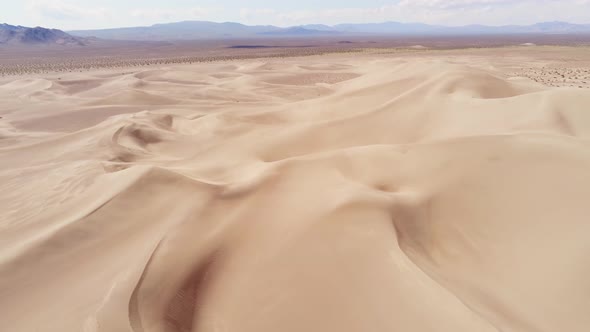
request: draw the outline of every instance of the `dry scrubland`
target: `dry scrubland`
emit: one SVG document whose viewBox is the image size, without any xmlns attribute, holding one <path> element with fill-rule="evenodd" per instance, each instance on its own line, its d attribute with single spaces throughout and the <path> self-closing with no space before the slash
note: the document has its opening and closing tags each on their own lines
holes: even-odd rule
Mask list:
<svg viewBox="0 0 590 332">
<path fill-rule="evenodd" d="M 534 81 L 550 86 L 559 87 L 589 88 L 590 80 L 590 69 L 587 67 L 568 67 L 561 64 L 556 64 L 558 65 L 538 68 L 527 68 L 522 71 L 522 75 L 531 79 Z"/>
<path fill-rule="evenodd" d="M 459 55 L 466 49 L 484 49 L 522 46 L 524 45 L 550 47 L 566 46 L 582 48 L 590 45 L 590 35 L 574 35 L 568 36 L 554 35 L 517 35 L 513 36 L 437 37 L 350 37 L 305 39 L 297 38 L 238 40 L 219 40 L 164 42 L 109 41 L 97 40 L 84 47 L 0 47 L 0 77 L 44 74 L 59 72 L 64 73 L 89 71 L 99 69 L 144 67 L 164 65 L 201 63 L 263 58 L 282 58 L 340 53 L 391 53 L 425 51 L 460 50 Z M 563 82 L 562 71 L 554 72 L 555 79 Z M 546 73 L 538 68 L 536 78 L 542 80 Z M 576 68 L 561 68 L 567 77 L 570 71 Z M 566 82 L 574 84 L 578 81 L 571 81 Z M 572 60 L 566 56 L 565 61 Z M 581 74 L 575 71 L 571 74 Z"/>
<path fill-rule="evenodd" d="M 587 81 L 590 53 L 586 46 L 516 46 L 435 50 L 424 40 L 411 40 L 398 48 L 384 47 L 341 48 L 334 46 L 305 57 L 282 57 L 310 49 L 295 46 L 278 56 L 272 48 L 221 50 L 234 60 L 177 64 L 177 60 L 188 55 L 181 49 L 163 58 L 158 47 L 143 49 L 144 56 L 169 60 L 138 60 L 133 50 L 89 68 L 78 67 L 86 57 L 74 56 L 74 64 L 45 69 L 53 72 L 0 78 L 0 329 L 14 332 L 129 332 L 472 331 L 587 332 L 590 325 L 590 240 L 590 206 L 590 92 Z M 3 70 L 20 60 L 3 53 Z M 48 52 L 47 61 L 60 60 Z"/>
<path fill-rule="evenodd" d="M 83 72 L 99 69 L 143 67 L 178 64 L 206 63 L 211 62 L 228 61 L 263 58 L 282 58 L 298 56 L 306 56 L 339 53 L 354 53 L 364 51 L 360 49 L 311 47 L 307 48 L 286 48 L 278 47 L 269 52 L 264 53 L 253 51 L 258 48 L 253 48 L 248 52 L 230 48 L 222 51 L 197 51 L 195 55 L 158 54 L 154 56 L 147 56 L 133 53 L 125 56 L 115 55 L 98 57 L 72 54 L 49 58 L 39 58 L 33 57 L 5 59 L 0 66 L 0 77 L 29 75 L 34 74 L 60 73 Z"/>
</svg>

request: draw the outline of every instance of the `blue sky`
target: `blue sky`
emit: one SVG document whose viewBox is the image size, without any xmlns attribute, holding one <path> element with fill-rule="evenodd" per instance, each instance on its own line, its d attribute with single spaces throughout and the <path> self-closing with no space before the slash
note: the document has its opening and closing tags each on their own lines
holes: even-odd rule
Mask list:
<svg viewBox="0 0 590 332">
<path fill-rule="evenodd" d="M 315 23 L 333 24 L 342 23 L 359 23 L 388 21 L 411 22 L 450 25 L 479 24 L 497 25 L 512 24 L 529 24 L 538 22 L 559 20 L 575 23 L 590 23 L 590 0 L 388 0 L 302 0 L 280 1 L 252 0 L 246 1 L 232 0 L 60 0 L 4 0 L 0 14 L 0 22 L 30 26 L 43 26 L 64 29 L 87 29 L 147 25 L 185 20 L 204 20 L 220 22 L 231 21 L 249 24 L 271 24 L 281 26 L 286 26 Z"/>
</svg>

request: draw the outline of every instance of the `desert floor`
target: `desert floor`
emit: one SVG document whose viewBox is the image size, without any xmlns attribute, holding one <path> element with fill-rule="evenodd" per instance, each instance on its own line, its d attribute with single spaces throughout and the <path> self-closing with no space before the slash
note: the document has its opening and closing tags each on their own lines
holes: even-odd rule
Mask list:
<svg viewBox="0 0 590 332">
<path fill-rule="evenodd" d="M 434 50 L 416 46 L 405 49 L 364 49 L 356 52 L 281 58 L 244 59 L 187 64 L 161 63 L 139 66 L 11 75 L 0 78 L 0 330 L 15 332 L 49 331 L 72 332 L 247 332 L 476 331 L 587 332 L 590 321 L 590 47 L 535 46 Z"/>
</svg>

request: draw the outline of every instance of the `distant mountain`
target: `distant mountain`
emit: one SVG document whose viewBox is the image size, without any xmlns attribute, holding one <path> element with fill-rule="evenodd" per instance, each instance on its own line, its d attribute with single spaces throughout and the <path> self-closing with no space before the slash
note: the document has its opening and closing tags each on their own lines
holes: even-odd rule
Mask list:
<svg viewBox="0 0 590 332">
<path fill-rule="evenodd" d="M 382 35 L 403 36 L 420 35 L 425 36 L 448 35 L 509 34 L 571 34 L 590 33 L 590 24 L 574 24 L 563 22 L 547 22 L 524 26 L 495 26 L 473 25 L 454 27 L 416 23 L 385 22 L 381 23 L 355 24 L 341 24 L 332 26 L 317 24 L 283 28 L 272 26 L 250 26 L 232 22 L 219 23 L 200 21 L 187 21 L 178 23 L 158 24 L 147 27 L 138 27 L 96 30 L 69 31 L 74 36 L 121 40 L 151 40 L 155 41 L 217 39 L 246 38 L 258 38 L 284 36 L 300 36 L 361 35 Z"/>
<path fill-rule="evenodd" d="M 455 33 L 462 32 L 465 34 L 540 34 L 569 34 L 590 33 L 590 24 L 573 24 L 565 22 L 546 22 L 523 26 L 512 25 L 504 26 L 494 26 L 472 25 L 461 27 L 456 27 L 448 28 L 442 31 L 450 33 Z"/>
<path fill-rule="evenodd" d="M 299 26 L 305 29 L 321 31 L 336 31 L 336 29 L 332 26 L 325 25 L 321 24 L 308 24 L 310 25 L 305 25 Z"/>
<path fill-rule="evenodd" d="M 52 44 L 63 45 L 77 45 L 81 46 L 85 44 L 85 40 L 82 38 L 75 37 L 60 30 L 54 29 L 48 29 L 40 27 L 31 28 L 27 27 L 4 24 L 0 24 L 0 45 L 48 45 Z"/>
<path fill-rule="evenodd" d="M 590 24 L 574 24 L 563 22 L 550 22 L 538 23 L 533 25 L 523 26 L 512 25 L 508 26 L 496 26 L 474 25 L 460 26 L 454 27 L 416 23 L 383 22 L 385 23 L 355 24 L 340 24 L 333 27 L 337 31 L 352 33 L 365 33 L 385 35 L 466 35 L 489 34 L 529 34 L 533 33 L 542 34 L 579 33 L 590 33 Z"/>
<path fill-rule="evenodd" d="M 448 27 L 430 25 L 417 23 L 382 22 L 384 23 L 353 24 L 340 24 L 333 27 L 334 31 L 338 31 L 351 33 L 374 34 L 409 34 L 434 33 L 445 29 Z"/>
<path fill-rule="evenodd" d="M 119 28 L 99 30 L 91 30 L 69 31 L 70 34 L 82 37 L 95 37 L 104 39 L 123 40 L 187 40 L 208 39 L 231 38 L 241 38 L 255 36 L 259 34 L 282 30 L 281 28 L 270 26 L 249 26 L 233 22 L 220 23 L 201 21 L 185 21 L 181 22 L 164 24 L 158 24 L 147 27 L 141 27 Z"/>
<path fill-rule="evenodd" d="M 313 29 L 306 27 L 299 26 L 299 27 L 284 28 L 282 29 L 264 32 L 260 33 L 260 35 L 273 36 L 322 36 L 331 35 L 339 33 L 338 31 L 327 30 L 325 29 L 321 30 Z"/>
<path fill-rule="evenodd" d="M 558 21 L 554 22 L 550 22 L 538 23 L 533 25 L 529 27 L 529 31 L 532 32 L 560 33 L 580 33 L 580 32 L 584 33 L 590 31 L 590 24 L 572 24 L 565 22 L 561 22 Z"/>
</svg>

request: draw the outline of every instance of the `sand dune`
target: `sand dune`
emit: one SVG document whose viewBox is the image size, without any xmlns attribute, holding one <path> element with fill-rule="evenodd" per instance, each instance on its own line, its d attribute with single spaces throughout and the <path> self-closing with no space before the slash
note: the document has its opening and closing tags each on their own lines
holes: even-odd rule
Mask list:
<svg viewBox="0 0 590 332">
<path fill-rule="evenodd" d="M 117 74 L 106 71 L 6 81 L 0 86 L 0 304 L 1 330 L 16 332 L 47 331 L 100 332 L 425 331 L 587 331 L 590 324 L 589 206 L 590 186 L 590 90 L 548 87 L 527 79 L 513 79 L 486 59 L 461 64 L 439 59 L 400 59 L 374 56 L 356 57 L 338 55 L 303 59 L 252 60 L 143 69 Z"/>
</svg>

